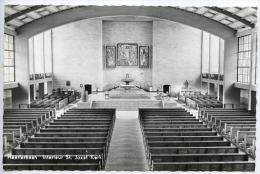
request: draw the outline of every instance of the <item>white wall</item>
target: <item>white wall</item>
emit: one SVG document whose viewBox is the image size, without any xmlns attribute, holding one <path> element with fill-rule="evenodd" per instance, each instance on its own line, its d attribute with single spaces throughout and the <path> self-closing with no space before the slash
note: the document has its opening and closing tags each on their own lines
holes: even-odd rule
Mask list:
<svg viewBox="0 0 260 174">
<path fill-rule="evenodd" d="M 76 89 L 80 89 L 79 84 L 90 84 L 94 85 L 96 83 L 103 84 L 103 78 L 102 55 L 102 20 L 85 20 L 81 21 L 72 23 L 53 29 L 53 60 L 54 88 L 60 88 L 66 87 L 66 82 L 67 80 L 71 81 L 71 87 L 74 87 Z"/>
<path fill-rule="evenodd" d="M 201 86 L 201 81 L 200 77 L 201 71 L 201 45 L 202 31 L 197 29 L 192 28 L 184 25 L 168 21 L 154 21 L 153 26 L 153 55 L 154 59 L 153 64 L 153 84 L 167 84 L 171 85 L 172 92 L 177 92 L 181 90 L 183 84 L 187 79 L 193 90 L 200 90 Z"/>
</svg>

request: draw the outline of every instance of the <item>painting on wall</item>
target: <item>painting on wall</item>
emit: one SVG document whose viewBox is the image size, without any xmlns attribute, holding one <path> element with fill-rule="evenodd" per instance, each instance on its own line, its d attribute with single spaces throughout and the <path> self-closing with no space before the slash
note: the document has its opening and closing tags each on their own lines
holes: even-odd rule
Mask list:
<svg viewBox="0 0 260 174">
<path fill-rule="evenodd" d="M 120 66 L 138 66 L 138 44 L 126 43 L 118 43 L 117 46 L 117 65 Z"/>
<path fill-rule="evenodd" d="M 139 49 L 139 67 L 142 68 L 149 68 L 149 46 L 140 46 Z"/>
<path fill-rule="evenodd" d="M 106 68 L 115 68 L 116 66 L 116 46 L 106 46 Z"/>
</svg>

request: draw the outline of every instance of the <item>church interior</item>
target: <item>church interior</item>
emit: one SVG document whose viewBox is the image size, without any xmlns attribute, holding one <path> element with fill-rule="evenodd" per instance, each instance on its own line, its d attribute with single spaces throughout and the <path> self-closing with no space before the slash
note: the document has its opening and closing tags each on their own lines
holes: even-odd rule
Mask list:
<svg viewBox="0 0 260 174">
<path fill-rule="evenodd" d="M 117 6 L 73 5 L 4 5 L 3 69 L 3 111 L 2 116 L 3 150 L 2 171 L 30 171 L 34 170 L 61 171 L 169 171 L 173 172 L 186 171 L 230 171 L 256 172 L 257 152 L 257 112 L 257 38 L 258 28 L 257 7 L 179 6 Z"/>
</svg>

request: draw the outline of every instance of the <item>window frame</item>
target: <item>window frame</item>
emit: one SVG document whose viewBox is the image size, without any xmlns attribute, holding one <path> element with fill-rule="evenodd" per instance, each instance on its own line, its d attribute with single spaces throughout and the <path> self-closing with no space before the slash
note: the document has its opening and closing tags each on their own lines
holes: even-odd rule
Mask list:
<svg viewBox="0 0 260 174">
<path fill-rule="evenodd" d="M 16 81 L 15 76 L 16 73 L 15 68 L 15 36 L 8 34 L 4 33 L 4 62 L 3 61 L 4 69 L 4 73 L 3 82 L 6 83 L 14 82 Z M 7 61 L 9 61 L 11 60 L 13 61 L 11 65 L 10 66 L 10 62 L 9 63 L 7 66 L 5 63 Z M 9 70 L 8 74 L 5 74 L 6 67 L 7 68 L 9 68 Z M 10 69 L 11 68 L 13 68 L 13 74 L 11 74 Z M 9 45 L 12 44 L 12 48 L 13 49 L 9 49 Z M 10 51 L 13 55 L 12 58 L 10 58 Z M 6 36 L 8 37 L 8 41 L 6 43 Z M 6 50 L 6 44 L 8 44 L 8 48 Z M 10 41 L 10 36 L 12 39 L 12 43 Z M 10 78 L 11 79 L 10 77 L 14 78 L 13 79 L 11 82 Z M 7 81 L 6 76 L 8 76 L 9 77 Z M 7 53 L 7 58 L 6 56 Z"/>
<path fill-rule="evenodd" d="M 238 47 L 237 64 L 237 82 L 244 83 L 250 83 L 250 77 L 251 79 L 250 71 L 252 67 L 251 66 L 251 43 L 252 45 L 251 38 L 252 38 L 251 34 L 247 34 L 249 35 L 242 36 L 238 38 Z"/>
</svg>

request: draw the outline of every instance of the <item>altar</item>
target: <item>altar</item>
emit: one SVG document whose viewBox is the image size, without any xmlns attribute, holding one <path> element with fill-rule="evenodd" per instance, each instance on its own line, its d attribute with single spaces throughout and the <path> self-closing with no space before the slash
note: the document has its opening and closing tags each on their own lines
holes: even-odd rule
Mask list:
<svg viewBox="0 0 260 174">
<path fill-rule="evenodd" d="M 120 85 L 120 87 L 125 89 L 125 93 L 128 89 L 129 93 L 131 88 L 135 88 L 135 85 Z"/>
</svg>

